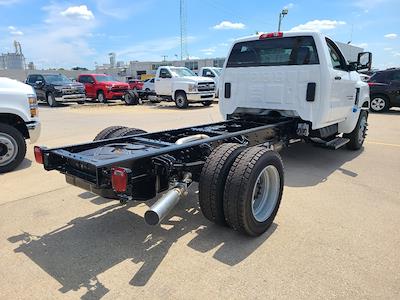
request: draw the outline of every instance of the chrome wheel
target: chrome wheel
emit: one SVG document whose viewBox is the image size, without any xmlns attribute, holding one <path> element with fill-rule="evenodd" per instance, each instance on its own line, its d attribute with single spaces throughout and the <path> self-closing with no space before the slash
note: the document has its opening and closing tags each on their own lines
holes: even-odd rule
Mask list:
<svg viewBox="0 0 400 300">
<path fill-rule="evenodd" d="M 99 93 L 98 96 L 98 101 L 102 103 L 106 102 L 105 101 L 105 97 L 103 93 Z"/>
<path fill-rule="evenodd" d="M 16 157 L 18 153 L 18 146 L 16 140 L 11 136 L 5 133 L 0 133 L 0 166 L 5 166 L 12 162 Z"/>
<path fill-rule="evenodd" d="M 381 111 L 385 108 L 386 104 L 386 103 L 385 99 L 378 97 L 377 98 L 373 98 L 370 103 L 371 108 L 375 111 Z"/>
<path fill-rule="evenodd" d="M 258 177 L 255 185 L 253 189 L 252 198 L 252 213 L 256 221 L 261 222 L 259 223 L 266 221 L 272 214 L 277 203 L 279 196 L 280 179 L 278 170 L 275 166 L 270 165 L 264 168 Z"/>
</svg>

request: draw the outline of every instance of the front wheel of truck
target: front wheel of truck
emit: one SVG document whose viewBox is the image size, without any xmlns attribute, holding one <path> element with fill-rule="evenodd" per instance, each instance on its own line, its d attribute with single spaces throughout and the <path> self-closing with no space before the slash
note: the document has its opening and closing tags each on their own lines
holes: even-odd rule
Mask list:
<svg viewBox="0 0 400 300">
<path fill-rule="evenodd" d="M 107 101 L 106 97 L 105 96 L 103 91 L 98 91 L 97 96 L 97 100 L 101 103 L 106 103 Z"/>
<path fill-rule="evenodd" d="M 368 131 L 368 125 L 367 121 L 368 117 L 368 112 L 365 110 L 361 110 L 358 121 L 356 125 L 356 126 L 352 132 L 348 134 L 345 134 L 342 136 L 351 140 L 347 143 L 347 148 L 351 150 L 359 150 L 362 146 L 365 140 L 367 129 Z"/>
<path fill-rule="evenodd" d="M 26 143 L 22 133 L 15 128 L 7 124 L 0 124 L 0 173 L 8 172 L 13 170 L 21 163 L 25 156 L 26 152 Z"/>
<path fill-rule="evenodd" d="M 185 92 L 177 92 L 175 98 L 175 103 L 178 108 L 183 109 L 188 107 L 189 105 L 187 98 L 187 96 Z"/>
<path fill-rule="evenodd" d="M 47 95 L 47 102 L 50 107 L 54 107 L 58 106 L 58 105 L 57 101 L 56 101 L 53 93 L 49 92 Z"/>
</svg>

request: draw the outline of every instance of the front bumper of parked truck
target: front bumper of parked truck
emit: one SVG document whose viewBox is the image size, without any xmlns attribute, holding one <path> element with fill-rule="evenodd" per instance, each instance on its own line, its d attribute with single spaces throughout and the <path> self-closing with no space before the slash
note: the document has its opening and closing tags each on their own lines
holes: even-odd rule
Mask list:
<svg viewBox="0 0 400 300">
<path fill-rule="evenodd" d="M 28 130 L 30 142 L 33 143 L 34 143 L 39 139 L 41 131 L 41 125 L 40 121 L 33 121 L 31 122 L 27 122 L 26 125 Z"/>
</svg>

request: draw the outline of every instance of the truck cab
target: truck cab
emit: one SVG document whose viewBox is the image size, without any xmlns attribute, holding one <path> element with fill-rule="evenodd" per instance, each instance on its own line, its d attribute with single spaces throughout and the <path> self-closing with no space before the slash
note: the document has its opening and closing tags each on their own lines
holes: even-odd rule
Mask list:
<svg viewBox="0 0 400 300">
<path fill-rule="evenodd" d="M 37 141 L 40 135 L 41 125 L 38 115 L 38 107 L 36 95 L 34 89 L 29 85 L 8 78 L 0 77 L 0 173 L 3 173 L 14 170 L 20 164 L 24 158 L 26 153 L 26 139 L 29 139 L 32 144 Z"/>
<path fill-rule="evenodd" d="M 162 66 L 158 68 L 155 79 L 155 92 L 159 98 L 175 101 L 177 108 L 187 108 L 190 103 L 201 103 L 206 106 L 210 106 L 215 96 L 215 82 L 209 78 L 198 76 L 188 68 L 182 67 Z"/>
<path fill-rule="evenodd" d="M 221 74 L 222 70 L 222 68 L 214 67 L 202 67 L 199 72 L 200 76 L 205 77 L 212 78 L 214 81 L 216 85 L 216 96 L 218 99 L 219 95 L 219 78 Z"/>
<path fill-rule="evenodd" d="M 234 42 L 224 66 L 221 78 L 220 110 L 225 119 L 231 118 L 245 114 L 268 114 L 273 111 L 285 116 L 298 117 L 306 125 L 310 132 L 313 130 L 328 129 L 329 134 L 352 132 L 357 122 L 361 110 L 367 110 L 369 106 L 369 89 L 368 84 L 362 81 L 357 70 L 371 68 L 371 54 L 367 52 L 358 54 L 359 62 L 347 62 L 339 48 L 329 37 L 317 32 L 277 32 L 243 38 Z"/>
</svg>

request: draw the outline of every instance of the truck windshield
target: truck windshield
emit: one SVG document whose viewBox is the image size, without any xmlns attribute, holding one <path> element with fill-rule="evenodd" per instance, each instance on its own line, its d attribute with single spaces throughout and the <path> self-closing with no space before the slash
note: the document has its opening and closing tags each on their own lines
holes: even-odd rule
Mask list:
<svg viewBox="0 0 400 300">
<path fill-rule="evenodd" d="M 104 82 L 113 81 L 117 81 L 113 76 L 109 75 L 96 75 L 94 76 L 97 82 Z"/>
<path fill-rule="evenodd" d="M 222 75 L 221 74 L 222 68 L 215 68 L 213 69 L 218 76 Z"/>
<path fill-rule="evenodd" d="M 300 65 L 319 64 L 317 52 L 314 40 L 311 36 L 296 36 L 298 37 L 274 38 L 248 41 L 235 44 L 232 50 L 227 63 L 227 68 L 242 67 L 275 66 L 288 65 Z"/>
<path fill-rule="evenodd" d="M 181 77 L 196 76 L 196 74 L 194 72 L 187 68 L 171 68 L 171 71 L 176 75 L 174 76 Z"/>
<path fill-rule="evenodd" d="M 43 76 L 46 82 L 52 84 L 67 84 L 72 83 L 72 81 L 64 75 L 54 74 L 44 74 Z"/>
</svg>

